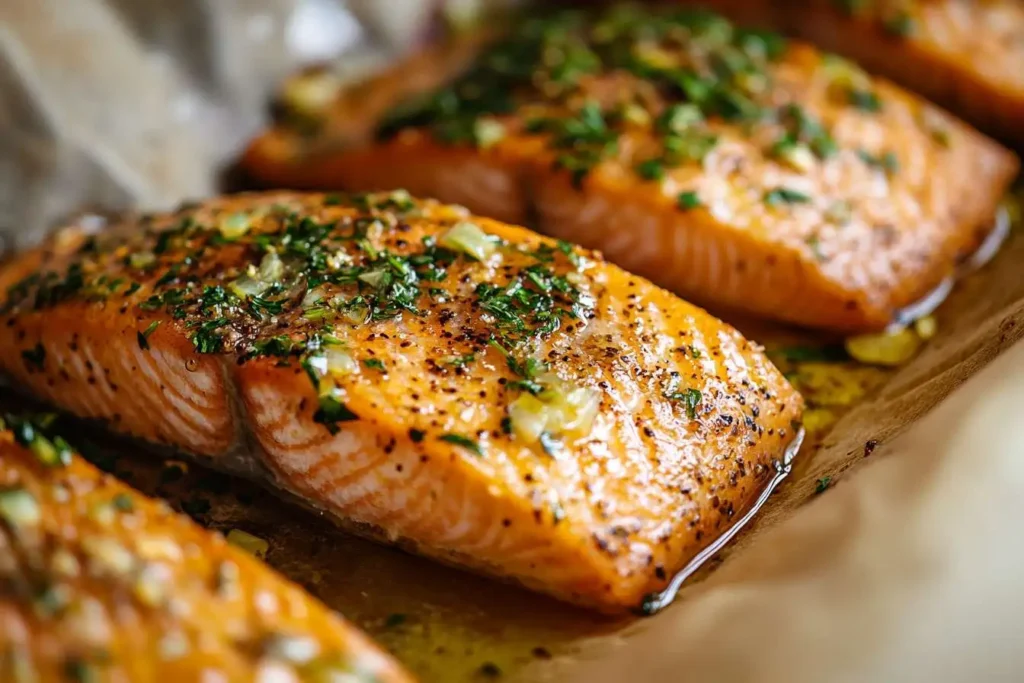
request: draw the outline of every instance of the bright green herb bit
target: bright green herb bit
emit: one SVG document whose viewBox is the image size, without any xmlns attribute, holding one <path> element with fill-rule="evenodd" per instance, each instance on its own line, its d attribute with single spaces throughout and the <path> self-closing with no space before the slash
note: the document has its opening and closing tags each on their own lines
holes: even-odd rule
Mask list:
<svg viewBox="0 0 1024 683">
<path fill-rule="evenodd" d="M 453 444 L 466 449 L 479 456 L 483 456 L 484 453 L 479 442 L 462 435 L 454 433 L 445 433 L 438 438 L 442 441 Z"/>
<path fill-rule="evenodd" d="M 677 196 L 677 204 L 680 209 L 686 211 L 698 208 L 703 206 L 698 194 L 694 191 L 684 191 Z"/>
<path fill-rule="evenodd" d="M 672 391 L 665 394 L 665 398 L 682 403 L 688 418 L 695 419 L 697 415 L 697 409 L 702 400 L 702 392 L 697 389 L 691 388 L 681 391 Z"/>
<path fill-rule="evenodd" d="M 315 421 L 324 425 L 333 434 L 337 433 L 340 429 L 339 424 L 346 422 L 358 420 L 360 418 L 342 402 L 333 396 L 328 395 L 319 397 L 319 407 L 314 416 Z"/>
<path fill-rule="evenodd" d="M 797 204 L 810 202 L 812 197 L 801 192 L 787 188 L 781 187 L 770 190 L 764 194 L 764 202 L 770 206 L 777 206 L 785 204 Z"/>
<path fill-rule="evenodd" d="M 875 113 L 882 111 L 882 103 L 877 94 L 869 90 L 855 89 L 848 90 L 848 100 L 851 105 L 866 112 Z"/>
<path fill-rule="evenodd" d="M 160 324 L 159 320 L 150 323 L 145 330 L 137 332 L 137 341 L 140 349 L 147 350 L 150 348 L 148 340 L 150 336 L 157 328 Z"/>
<path fill-rule="evenodd" d="M 664 162 L 660 159 L 650 159 L 642 162 L 637 165 L 636 170 L 639 175 L 646 180 L 650 180 L 659 181 L 665 178 Z"/>
</svg>

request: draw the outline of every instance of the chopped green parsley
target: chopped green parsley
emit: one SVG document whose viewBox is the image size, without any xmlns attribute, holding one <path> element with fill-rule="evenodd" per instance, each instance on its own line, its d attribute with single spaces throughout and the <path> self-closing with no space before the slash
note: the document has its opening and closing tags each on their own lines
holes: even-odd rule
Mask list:
<svg viewBox="0 0 1024 683">
<path fill-rule="evenodd" d="M 780 187 L 766 192 L 764 196 L 764 202 L 769 206 L 777 206 L 787 204 L 797 204 L 810 202 L 811 198 L 809 195 L 788 188 Z"/>
<path fill-rule="evenodd" d="M 702 203 L 697 193 L 693 191 L 686 191 L 679 194 L 677 198 L 677 204 L 680 209 L 687 211 L 701 207 Z"/>
<path fill-rule="evenodd" d="M 683 406 L 688 418 L 695 419 L 697 415 L 697 409 L 701 402 L 703 397 L 701 391 L 693 388 L 689 388 L 681 391 L 675 390 L 666 391 L 665 398 L 675 402 L 680 402 Z"/>
<path fill-rule="evenodd" d="M 155 331 L 160 324 L 160 321 L 154 321 L 149 324 L 145 330 L 137 332 L 137 340 L 139 348 L 143 350 L 147 350 L 150 348 L 148 340 L 150 335 Z"/>
<path fill-rule="evenodd" d="M 438 438 L 442 441 L 456 445 L 468 450 L 474 454 L 480 456 L 484 454 L 483 450 L 479 442 L 462 435 L 454 433 L 445 433 Z"/>
</svg>

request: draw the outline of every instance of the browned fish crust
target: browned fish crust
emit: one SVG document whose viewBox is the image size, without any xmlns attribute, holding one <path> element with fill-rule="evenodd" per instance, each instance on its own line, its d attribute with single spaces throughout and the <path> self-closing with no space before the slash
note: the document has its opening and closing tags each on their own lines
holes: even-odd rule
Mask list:
<svg viewBox="0 0 1024 683">
<path fill-rule="evenodd" d="M 802 401 L 758 347 L 705 312 L 601 260 L 599 255 L 448 206 L 396 193 L 354 196 L 277 193 L 219 198 L 172 214 L 129 220 L 96 237 L 72 229 L 0 271 L 0 284 L 12 286 L 0 309 L 0 368 L 22 388 L 77 416 L 105 420 L 113 429 L 204 458 L 211 466 L 262 478 L 351 527 L 440 559 L 515 580 L 565 599 L 613 611 L 635 607 L 738 519 L 767 486 L 799 431 Z"/>
</svg>

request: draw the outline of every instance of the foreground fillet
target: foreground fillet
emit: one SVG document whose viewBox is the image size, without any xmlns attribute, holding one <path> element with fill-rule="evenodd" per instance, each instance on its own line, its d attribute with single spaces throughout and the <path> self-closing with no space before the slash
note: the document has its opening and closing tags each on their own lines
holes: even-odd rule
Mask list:
<svg viewBox="0 0 1024 683">
<path fill-rule="evenodd" d="M 802 401 L 757 347 L 701 310 L 576 248 L 448 206 L 416 202 L 401 194 L 325 198 L 281 193 L 220 199 L 172 215 L 147 217 L 91 239 L 67 232 L 46 252 L 24 256 L 7 275 L 22 279 L 0 311 L 0 367 L 23 388 L 77 415 L 105 420 L 114 429 L 205 458 L 212 466 L 265 479 L 358 531 L 437 558 L 519 581 L 562 598 L 612 610 L 634 607 L 737 519 L 769 482 L 798 430 Z"/>
<path fill-rule="evenodd" d="M 398 185 L 581 244 L 602 250 L 611 261 L 695 301 L 815 327 L 854 332 L 884 328 L 899 310 L 930 293 L 983 238 L 1018 165 L 1013 155 L 938 109 L 842 60 L 769 34 L 738 29 L 719 16 L 703 12 L 617 8 L 594 14 L 568 12 L 524 22 L 509 36 L 481 50 L 469 42 L 429 53 L 310 112 L 312 102 L 327 101 L 313 74 L 288 86 L 293 118 L 256 139 L 246 155 L 246 166 L 257 179 L 276 186 L 375 189 Z M 398 102 L 411 90 L 420 92 L 383 116 L 384 104 Z"/>
<path fill-rule="evenodd" d="M 49 440 L 27 422 L 12 421 L 0 435 L 0 680 L 7 681 L 306 681 L 396 682 L 412 680 L 353 627 L 260 562 L 157 501 L 145 498 L 75 455 L 60 439 Z"/>
</svg>

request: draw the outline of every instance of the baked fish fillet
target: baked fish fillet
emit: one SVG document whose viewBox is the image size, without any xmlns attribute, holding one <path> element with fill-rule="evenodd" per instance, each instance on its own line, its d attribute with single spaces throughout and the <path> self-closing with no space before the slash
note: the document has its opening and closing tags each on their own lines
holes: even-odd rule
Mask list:
<svg viewBox="0 0 1024 683">
<path fill-rule="evenodd" d="M 353 627 L 258 560 L 172 511 L 166 504 L 146 498 L 76 456 L 62 440 L 46 438 L 29 422 L 9 419 L 6 431 L 0 432 L 0 681 L 93 681 L 340 681 L 378 683 L 413 680 Z"/>
<path fill-rule="evenodd" d="M 635 607 L 737 520 L 769 483 L 799 431 L 802 401 L 756 345 L 704 312 L 576 247 L 432 202 L 418 202 L 400 193 L 325 197 L 279 193 L 218 199 L 173 215 L 149 216 L 88 239 L 67 231 L 47 250 L 25 256 L 6 274 L 17 280 L 0 312 L 0 366 L 16 385 L 80 417 L 103 419 L 115 430 L 198 456 L 214 466 L 270 481 L 350 528 L 439 559 L 512 579 L 555 596 L 612 611 Z"/>
<path fill-rule="evenodd" d="M 810 326 L 850 332 L 883 329 L 899 310 L 931 292 L 982 239 L 1019 164 L 1009 152 L 938 109 L 884 81 L 872 79 L 853 64 L 770 34 L 738 29 L 716 14 L 682 10 L 667 12 L 626 7 L 595 13 L 565 12 L 526 21 L 468 61 L 465 45 L 436 50 L 328 102 L 322 74 L 306 74 L 286 88 L 294 121 L 271 129 L 250 145 L 244 165 L 263 183 L 289 187 L 367 189 L 400 186 L 602 251 L 613 262 L 697 302 Z M 400 100 L 405 85 L 417 95 L 380 116 L 383 102 Z"/>
<path fill-rule="evenodd" d="M 797 36 L 854 60 L 872 72 L 881 74 L 953 111 L 981 129 L 1024 150 L 1024 2 L 1014 0 L 676 0 L 682 4 L 710 7 L 746 24 L 767 26 Z"/>
</svg>

